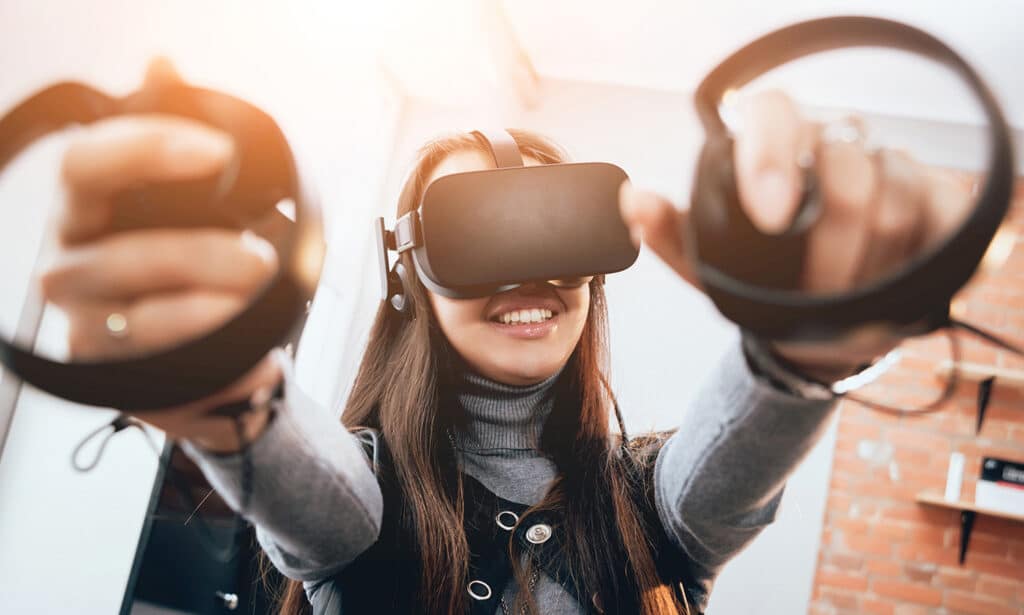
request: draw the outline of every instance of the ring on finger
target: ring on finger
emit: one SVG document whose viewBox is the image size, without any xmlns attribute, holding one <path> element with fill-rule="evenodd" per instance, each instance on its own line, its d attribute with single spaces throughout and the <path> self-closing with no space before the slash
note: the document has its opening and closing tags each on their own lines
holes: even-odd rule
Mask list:
<svg viewBox="0 0 1024 615">
<path fill-rule="evenodd" d="M 842 118 L 825 123 L 822 127 L 820 141 L 827 144 L 838 143 L 856 144 L 862 147 L 865 145 L 868 136 L 866 128 L 863 121 L 859 118 L 854 116 L 846 116 Z"/>
<path fill-rule="evenodd" d="M 108 334 L 117 339 L 122 339 L 127 338 L 130 332 L 126 315 L 122 312 L 115 311 L 108 314 L 105 320 L 105 327 Z"/>
</svg>

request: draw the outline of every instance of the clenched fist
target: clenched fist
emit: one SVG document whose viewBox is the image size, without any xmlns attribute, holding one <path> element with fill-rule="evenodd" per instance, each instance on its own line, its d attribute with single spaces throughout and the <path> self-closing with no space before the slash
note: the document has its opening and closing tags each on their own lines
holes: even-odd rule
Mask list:
<svg viewBox="0 0 1024 615">
<path fill-rule="evenodd" d="M 804 177 L 797 161 L 807 152 L 814 152 L 823 205 L 821 214 L 809 232 L 801 286 L 809 293 L 845 292 L 892 271 L 950 233 L 969 211 L 970 196 L 962 184 L 943 172 L 920 165 L 904 152 L 889 150 L 868 151 L 858 140 L 823 139 L 823 126 L 802 119 L 791 99 L 776 90 L 749 98 L 741 107 L 742 131 L 735 137 L 734 158 L 740 202 L 751 221 L 764 233 L 779 233 L 788 229 L 799 209 Z M 700 287 L 684 242 L 687 235 L 687 212 L 677 210 L 668 200 L 656 194 L 638 190 L 626 182 L 620 192 L 621 212 L 636 242 L 640 237 L 664 261 L 693 286 Z M 775 351 L 811 375 L 833 380 L 848 374 L 855 367 L 889 350 L 901 341 L 896 332 L 876 332 L 829 344 L 775 344 Z"/>
<path fill-rule="evenodd" d="M 222 229 L 149 229 L 110 233 L 114 197 L 118 192 L 146 183 L 195 179 L 216 175 L 234 159 L 234 143 L 228 135 L 196 121 L 174 116 L 138 115 L 110 118 L 88 126 L 77 135 L 64 154 L 62 172 L 66 196 L 58 216 L 60 251 L 41 279 L 44 296 L 66 314 L 70 322 L 69 351 L 74 360 L 119 358 L 166 348 L 212 330 L 238 313 L 277 270 L 276 253 L 271 245 L 254 234 Z M 148 412 L 141 417 L 174 436 L 191 438 L 212 449 L 226 449 L 238 446 L 231 419 L 204 417 L 205 412 L 221 404 L 266 394 L 281 379 L 278 364 L 270 355 L 238 381 L 213 396 L 180 407 Z M 147 83 L 179 79 L 167 62 L 156 61 L 147 72 Z M 260 430 L 266 417 L 248 416 L 250 437 Z"/>
</svg>

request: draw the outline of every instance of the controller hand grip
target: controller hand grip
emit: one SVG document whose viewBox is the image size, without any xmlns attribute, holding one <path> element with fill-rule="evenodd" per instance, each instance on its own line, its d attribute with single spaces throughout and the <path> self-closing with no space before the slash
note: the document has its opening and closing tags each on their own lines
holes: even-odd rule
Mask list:
<svg viewBox="0 0 1024 615">
<path fill-rule="evenodd" d="M 184 404 L 210 395 L 242 376 L 274 347 L 295 339 L 318 281 L 324 252 L 319 208 L 301 174 L 285 136 L 273 118 L 255 106 L 225 93 L 179 84 L 148 87 L 122 98 L 113 98 L 80 83 L 60 83 L 31 96 L 0 117 L 0 171 L 32 143 L 71 124 L 86 124 L 115 116 L 133 114 L 163 114 L 191 118 L 226 133 L 234 140 L 235 156 L 224 170 L 208 177 L 140 185 L 115 195 L 111 231 L 161 227 L 219 227 L 249 230 L 267 239 L 278 253 L 278 271 L 238 314 L 215 330 L 154 353 L 110 360 L 57 362 L 0 335 L 0 361 L 6 370 L 43 391 L 77 403 L 139 412 Z"/>
<path fill-rule="evenodd" d="M 729 135 L 721 134 L 709 139 L 704 146 L 698 163 L 690 213 L 691 237 L 700 266 L 711 266 L 734 278 L 756 286 L 781 290 L 797 290 L 800 286 L 809 230 L 820 214 L 820 199 L 813 173 L 806 172 L 800 207 L 788 229 L 780 234 L 767 234 L 757 228 L 745 211 L 739 195 L 733 155 L 734 141 Z"/>
<path fill-rule="evenodd" d="M 971 278 L 1010 205 L 1013 188 L 1014 154 L 1010 131 L 996 98 L 977 72 L 956 51 L 926 32 L 898 22 L 865 16 L 838 16 L 797 23 L 766 34 L 729 55 L 704 78 L 695 94 L 696 109 L 708 140 L 698 164 L 693 193 L 689 242 L 703 288 L 724 316 L 750 332 L 766 339 L 815 342 L 835 340 L 867 324 L 885 323 L 917 332 L 946 325 L 951 297 Z M 798 286 L 806 256 L 807 230 L 820 213 L 813 174 L 806 173 L 804 203 L 790 230 L 778 236 L 766 237 L 754 228 L 739 206 L 732 169 L 730 131 L 719 110 L 728 92 L 737 90 L 774 68 L 815 53 L 850 47 L 879 47 L 906 51 L 933 61 L 956 73 L 971 90 L 987 118 L 990 142 L 987 177 L 977 193 L 977 204 L 964 221 L 939 245 L 900 269 L 844 292 L 808 293 Z"/>
<path fill-rule="evenodd" d="M 206 227 L 239 228 L 243 225 L 233 217 L 229 208 L 223 206 L 223 174 L 219 173 L 208 177 L 170 182 L 150 183 L 119 192 L 113 199 L 113 212 L 109 227 L 109 232 L 119 232 L 145 228 L 191 228 Z"/>
</svg>

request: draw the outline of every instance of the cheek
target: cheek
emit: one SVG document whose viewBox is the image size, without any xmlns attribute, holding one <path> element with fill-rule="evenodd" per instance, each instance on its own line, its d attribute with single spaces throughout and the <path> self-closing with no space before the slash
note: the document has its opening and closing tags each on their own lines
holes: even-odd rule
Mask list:
<svg viewBox="0 0 1024 615">
<path fill-rule="evenodd" d="M 450 299 L 433 293 L 429 293 L 435 316 L 442 331 L 451 343 L 458 349 L 458 342 L 483 325 L 482 316 L 488 298 L 476 299 L 464 299 L 460 300 Z"/>
<path fill-rule="evenodd" d="M 589 314 L 590 300 L 590 290 L 588 285 L 578 289 L 567 291 L 557 291 L 568 309 L 566 313 L 567 321 L 566 333 L 571 342 L 573 350 L 580 337 Z"/>
</svg>

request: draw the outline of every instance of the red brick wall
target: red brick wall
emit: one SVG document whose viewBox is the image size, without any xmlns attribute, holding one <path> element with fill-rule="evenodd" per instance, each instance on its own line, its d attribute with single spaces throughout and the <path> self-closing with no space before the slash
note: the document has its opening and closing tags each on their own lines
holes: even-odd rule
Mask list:
<svg viewBox="0 0 1024 615">
<path fill-rule="evenodd" d="M 960 451 L 967 457 L 961 499 L 972 500 L 983 454 L 1024 462 L 1024 393 L 999 387 L 997 381 L 981 435 L 974 437 L 977 384 L 961 384 L 955 397 L 944 411 L 928 416 L 896 417 L 874 412 L 851 402 L 843 402 L 810 613 L 817 615 L 874 614 L 887 615 L 927 614 L 1024 615 L 1024 524 L 981 515 L 977 517 L 965 564 L 958 565 L 959 513 L 917 504 L 914 497 L 923 490 L 943 491 L 951 451 Z M 986 326 L 1024 345 L 1024 180 L 1019 185 L 1010 222 L 1019 235 L 1014 250 L 1004 267 L 973 282 L 965 293 L 965 320 Z M 973 343 L 965 347 L 965 360 L 1024 369 L 1024 361 Z M 876 442 L 891 442 L 891 458 L 864 460 L 857 451 Z M 930 373 L 910 373 L 909 378 L 933 378 Z M 896 481 L 889 464 L 896 465 Z"/>
</svg>

